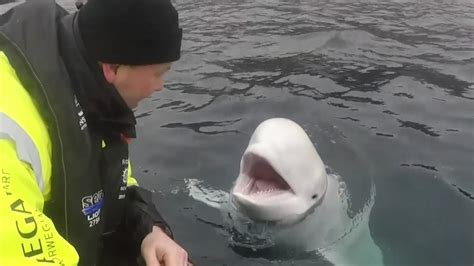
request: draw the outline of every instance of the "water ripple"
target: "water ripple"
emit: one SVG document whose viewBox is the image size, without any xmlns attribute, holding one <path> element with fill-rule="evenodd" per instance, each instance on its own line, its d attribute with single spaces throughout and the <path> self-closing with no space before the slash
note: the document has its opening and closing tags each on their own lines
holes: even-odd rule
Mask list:
<svg viewBox="0 0 474 266">
<path fill-rule="evenodd" d="M 232 125 L 240 121 L 242 119 L 235 119 L 237 120 L 223 121 L 208 121 L 193 123 L 171 123 L 163 125 L 160 127 L 169 128 L 185 128 L 190 129 L 198 133 L 209 135 L 213 135 L 227 133 L 241 133 L 237 130 L 209 130 L 211 128 L 215 128 L 226 127 L 230 125 Z M 206 128 L 207 130 L 203 130 L 203 128 Z"/>
</svg>

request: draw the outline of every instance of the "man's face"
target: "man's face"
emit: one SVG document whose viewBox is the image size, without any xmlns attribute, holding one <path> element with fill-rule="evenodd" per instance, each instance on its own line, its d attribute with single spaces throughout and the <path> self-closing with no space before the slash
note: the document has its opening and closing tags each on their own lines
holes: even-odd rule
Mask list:
<svg viewBox="0 0 474 266">
<path fill-rule="evenodd" d="M 164 76 L 171 67 L 171 63 L 165 63 L 161 64 L 138 66 L 117 65 L 115 71 L 114 76 L 110 81 L 114 86 L 130 108 L 135 108 L 140 101 L 150 96 L 153 92 L 162 90 L 164 86 Z"/>
</svg>

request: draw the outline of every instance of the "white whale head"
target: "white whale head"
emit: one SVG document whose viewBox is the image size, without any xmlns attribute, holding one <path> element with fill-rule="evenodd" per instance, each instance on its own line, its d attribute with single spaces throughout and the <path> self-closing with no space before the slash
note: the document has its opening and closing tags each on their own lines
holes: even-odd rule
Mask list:
<svg viewBox="0 0 474 266">
<path fill-rule="evenodd" d="M 303 129 L 293 121 L 282 118 L 272 118 L 261 123 L 252 135 L 249 144 L 242 157 L 240 165 L 240 173 L 231 191 L 232 202 L 237 210 L 253 220 L 289 224 L 301 220 L 321 202 L 327 189 L 328 181 L 324 165 L 311 141 Z"/>
</svg>

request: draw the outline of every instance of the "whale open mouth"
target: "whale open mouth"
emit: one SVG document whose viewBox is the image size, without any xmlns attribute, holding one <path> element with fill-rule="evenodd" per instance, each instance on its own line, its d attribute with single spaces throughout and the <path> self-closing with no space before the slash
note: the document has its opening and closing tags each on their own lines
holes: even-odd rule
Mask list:
<svg viewBox="0 0 474 266">
<path fill-rule="evenodd" d="M 293 194 L 294 193 L 289 185 L 267 160 L 253 153 L 248 153 L 244 155 L 243 162 L 243 170 L 239 182 L 233 191 L 253 198 L 267 197 L 279 195 L 283 193 L 287 194 L 289 192 Z"/>
</svg>

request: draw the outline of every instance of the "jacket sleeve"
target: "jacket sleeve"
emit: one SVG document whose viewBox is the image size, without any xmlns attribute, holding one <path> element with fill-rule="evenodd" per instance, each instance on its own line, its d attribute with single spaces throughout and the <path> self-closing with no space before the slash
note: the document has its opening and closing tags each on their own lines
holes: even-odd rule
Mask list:
<svg viewBox="0 0 474 266">
<path fill-rule="evenodd" d="M 139 249 L 145 236 L 151 232 L 154 225 L 158 226 L 172 238 L 173 237 L 172 232 L 169 226 L 159 213 L 156 208 L 153 202 L 153 196 L 152 192 L 146 189 L 139 187 L 137 181 L 132 176 L 131 167 L 129 163 L 128 185 L 126 195 L 124 223 L 124 227 L 127 233 L 131 238 L 133 247 Z"/>
<path fill-rule="evenodd" d="M 45 265 L 53 262 L 59 265 L 77 265 L 79 257 L 74 247 L 63 238 L 57 231 L 52 220 L 42 213 L 44 202 L 43 195 L 39 188 L 33 171 L 29 164 L 19 159 L 17 153 L 14 141 L 0 138 L 0 260 L 0 265 Z"/>
<path fill-rule="evenodd" d="M 44 203 L 50 195 L 50 189 L 51 166 L 50 141 L 46 126 L 34 104 L 33 100 L 20 82 L 6 55 L 0 50 L 0 265 L 44 265 L 49 262 L 65 265 L 77 265 L 79 258 L 75 248 L 58 233 L 52 220 L 43 213 Z"/>
</svg>

